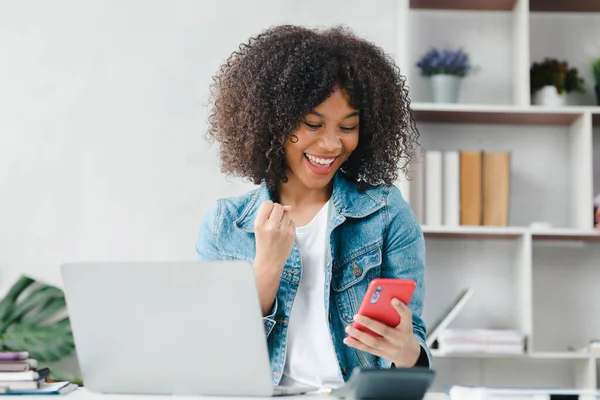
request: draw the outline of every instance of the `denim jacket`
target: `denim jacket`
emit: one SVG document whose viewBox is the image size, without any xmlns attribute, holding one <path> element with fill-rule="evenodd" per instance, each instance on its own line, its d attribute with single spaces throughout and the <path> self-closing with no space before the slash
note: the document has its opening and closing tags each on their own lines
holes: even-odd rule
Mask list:
<svg viewBox="0 0 600 400">
<path fill-rule="evenodd" d="M 346 335 L 344 329 L 351 324 L 371 280 L 377 277 L 411 279 L 417 284 L 409 307 L 412 311 L 414 335 L 422 346 L 418 364 L 432 366 L 431 354 L 425 343 L 426 328 L 421 316 L 423 307 L 425 251 L 424 239 L 419 223 L 397 187 L 384 185 L 359 192 L 356 185 L 347 180 L 338 172 L 335 176 L 328 225 L 330 237 L 330 251 L 327 258 L 324 294 L 326 315 L 328 315 L 330 332 L 343 378 L 346 382 L 354 368 L 390 368 L 392 362 L 346 346 L 342 341 Z M 244 260 L 252 263 L 255 255 L 254 221 L 261 204 L 272 197 L 263 183 L 259 188 L 239 197 L 218 200 L 208 213 L 202 222 L 196 244 L 196 252 L 199 260 Z M 273 384 L 278 385 L 285 365 L 288 320 L 302 274 L 301 259 L 295 243 L 283 269 L 279 286 L 270 315 L 263 318 L 272 369 Z"/>
</svg>

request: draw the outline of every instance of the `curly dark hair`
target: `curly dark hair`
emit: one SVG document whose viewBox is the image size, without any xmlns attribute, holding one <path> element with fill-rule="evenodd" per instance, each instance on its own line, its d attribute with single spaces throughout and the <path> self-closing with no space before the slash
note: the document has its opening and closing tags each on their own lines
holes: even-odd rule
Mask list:
<svg viewBox="0 0 600 400">
<path fill-rule="evenodd" d="M 287 182 L 287 164 L 284 148 L 292 132 L 298 127 L 305 115 L 328 98 L 337 86 L 349 94 L 349 104 L 360 112 L 359 145 L 340 169 L 346 178 L 356 183 L 360 190 L 383 184 L 392 185 L 397 178 L 399 169 L 405 172 L 414 152 L 419 136 L 411 110 L 405 79 L 392 59 L 379 47 L 358 37 L 347 28 L 335 27 L 320 31 L 299 26 L 284 25 L 269 28 L 240 46 L 226 61 L 214 77 L 211 92 L 212 107 L 209 117 L 208 137 L 220 142 L 221 168 L 222 172 L 251 179 L 256 185 L 265 182 L 270 190 L 276 193 L 281 182 Z"/>
</svg>

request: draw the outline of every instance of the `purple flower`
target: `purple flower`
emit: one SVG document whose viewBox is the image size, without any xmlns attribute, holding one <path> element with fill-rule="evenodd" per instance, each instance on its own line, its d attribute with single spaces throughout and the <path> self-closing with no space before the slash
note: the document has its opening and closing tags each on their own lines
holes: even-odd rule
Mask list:
<svg viewBox="0 0 600 400">
<path fill-rule="evenodd" d="M 455 51 L 447 50 L 438 51 L 437 49 L 433 48 L 425 54 L 417 64 L 424 76 L 429 76 L 439 74 L 448 74 L 463 77 L 469 73 L 473 68 L 470 64 L 468 55 L 461 49 Z"/>
</svg>

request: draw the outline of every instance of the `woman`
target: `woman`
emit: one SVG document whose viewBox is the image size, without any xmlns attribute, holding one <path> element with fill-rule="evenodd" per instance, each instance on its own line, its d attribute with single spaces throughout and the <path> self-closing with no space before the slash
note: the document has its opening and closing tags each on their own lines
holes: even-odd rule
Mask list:
<svg viewBox="0 0 600 400">
<path fill-rule="evenodd" d="M 429 352 L 425 344 L 425 326 L 421 318 L 424 290 L 423 280 L 425 252 L 422 231 L 409 206 L 393 183 L 397 178 L 398 162 L 409 162 L 418 136 L 410 111 L 404 78 L 381 49 L 341 28 L 319 31 L 293 26 L 279 26 L 268 30 L 251 39 L 232 54 L 215 78 L 212 88 L 214 104 L 210 118 L 209 135 L 219 142 L 223 172 L 249 178 L 261 187 L 240 197 L 219 200 L 202 222 L 196 248 L 200 260 L 237 259 L 250 261 L 254 268 L 272 366 L 274 385 L 305 385 L 317 387 L 340 387 L 355 367 L 372 368 L 407 367 L 430 364 Z M 399 326 L 388 327 L 375 321 L 355 316 L 370 281 L 375 277 L 412 279 L 418 284 L 408 306 L 397 302 L 393 304 L 401 318 Z M 354 319 L 382 336 L 378 339 L 350 327 Z"/>
</svg>

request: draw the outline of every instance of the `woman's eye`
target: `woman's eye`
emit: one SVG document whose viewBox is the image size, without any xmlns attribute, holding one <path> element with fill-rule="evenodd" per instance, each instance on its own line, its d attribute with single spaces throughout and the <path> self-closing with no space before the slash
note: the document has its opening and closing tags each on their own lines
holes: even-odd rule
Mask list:
<svg viewBox="0 0 600 400">
<path fill-rule="evenodd" d="M 355 130 L 357 126 L 352 126 L 354 127 L 340 127 L 340 130 L 343 132 L 351 132 Z"/>
<path fill-rule="evenodd" d="M 321 125 L 317 124 L 312 124 L 306 121 L 304 121 L 304 124 L 310 129 L 317 129 L 321 128 Z"/>
</svg>

